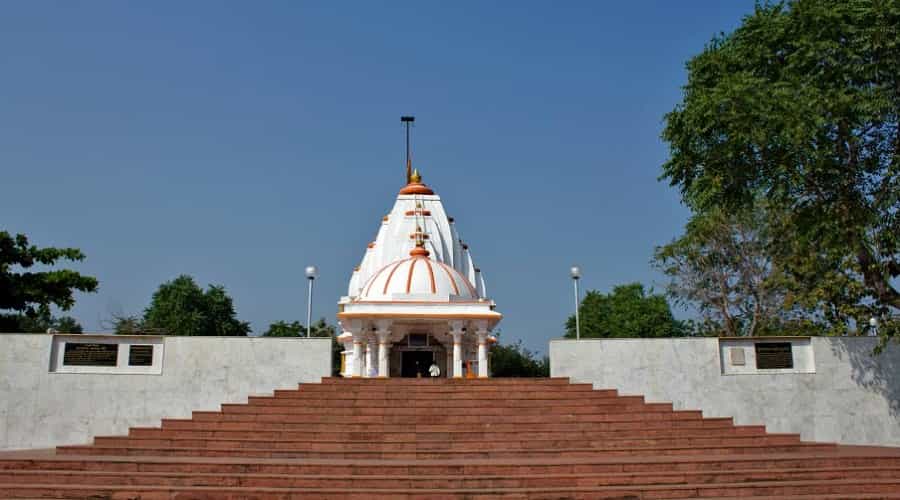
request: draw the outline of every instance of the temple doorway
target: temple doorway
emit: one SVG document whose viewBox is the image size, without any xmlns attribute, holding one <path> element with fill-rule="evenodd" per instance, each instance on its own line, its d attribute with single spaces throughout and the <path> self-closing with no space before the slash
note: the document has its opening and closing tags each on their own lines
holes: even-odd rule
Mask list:
<svg viewBox="0 0 900 500">
<path fill-rule="evenodd" d="M 434 351 L 420 351 L 403 351 L 401 354 L 401 377 L 421 377 L 425 378 L 429 376 L 428 370 L 434 359 Z"/>
</svg>

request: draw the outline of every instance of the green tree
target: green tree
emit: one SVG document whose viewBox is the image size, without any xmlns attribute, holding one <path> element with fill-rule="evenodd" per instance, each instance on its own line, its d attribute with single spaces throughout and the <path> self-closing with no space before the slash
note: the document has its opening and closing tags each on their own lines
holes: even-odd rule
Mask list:
<svg viewBox="0 0 900 500">
<path fill-rule="evenodd" d="M 83 332 L 83 328 L 76 319 L 69 316 L 52 317 L 46 317 L 40 316 L 33 318 L 21 314 L 18 318 L 18 327 L 13 331 L 25 333 L 46 333 L 51 330 L 61 333 L 70 333 L 79 334 Z"/>
<path fill-rule="evenodd" d="M 305 337 L 307 333 L 307 328 L 298 321 L 289 322 L 281 321 L 277 321 L 270 324 L 262 336 L 279 337 Z M 326 322 L 324 318 L 321 318 L 310 326 L 310 337 L 334 337 L 336 334 L 336 327 Z"/>
<path fill-rule="evenodd" d="M 332 376 L 340 376 L 341 354 L 343 350 L 343 346 L 337 341 L 335 326 L 326 322 L 324 318 L 320 318 L 317 322 L 313 323 L 310 329 L 310 337 L 328 338 L 332 338 Z M 298 321 L 289 322 L 281 321 L 277 321 L 270 324 L 262 336 L 269 337 L 305 337 L 307 332 L 306 328 Z"/>
<path fill-rule="evenodd" d="M 656 248 L 654 262 L 671 280 L 667 287 L 667 294 L 677 304 L 694 308 L 700 313 L 701 330 L 706 333 L 727 336 L 781 334 L 809 334 L 811 328 L 797 328 L 804 322 L 810 323 L 803 311 L 787 306 L 791 283 L 783 274 L 769 251 L 772 245 L 772 233 L 767 220 L 780 215 L 757 205 L 748 210 L 732 213 L 716 208 L 694 215 L 686 226 L 685 234 L 666 245 Z"/>
<path fill-rule="evenodd" d="M 224 287 L 212 285 L 205 291 L 200 288 L 190 276 L 182 275 L 171 281 L 163 283 L 153 295 L 150 306 L 146 309 L 140 327 L 143 332 L 163 332 L 169 335 L 200 336 L 246 336 L 250 331 L 249 323 L 237 320 L 232 300 L 226 293 Z"/>
<path fill-rule="evenodd" d="M 821 322 L 836 333 L 866 322 L 871 315 L 881 316 L 885 336 L 898 331 L 900 259 L 900 22 L 900 2 L 870 0 L 797 0 L 784 3 L 759 5 L 732 34 L 715 37 L 702 52 L 687 63 L 688 79 L 681 104 L 665 116 L 664 140 L 669 143 L 670 157 L 663 167 L 663 176 L 680 189 L 685 202 L 700 213 L 717 207 L 729 213 L 751 205 L 761 198 L 786 216 L 774 229 L 772 252 L 798 285 L 788 305 L 797 304 L 819 315 Z"/>
<path fill-rule="evenodd" d="M 496 377 L 550 377 L 549 358 L 545 357 L 538 359 L 536 354 L 525 348 L 520 340 L 515 343 L 506 345 L 497 342 L 490 350 L 490 360 L 491 376 Z"/>
<path fill-rule="evenodd" d="M 646 293 L 644 287 L 639 282 L 614 287 L 611 294 L 603 294 L 597 291 L 589 291 L 579 305 L 581 338 L 616 337 L 665 337 L 682 336 L 687 334 L 686 325 L 675 319 L 665 296 L 661 294 Z M 575 316 L 571 315 L 566 322 L 566 338 L 575 338 L 576 334 Z"/>
<path fill-rule="evenodd" d="M 26 319 L 31 321 L 40 320 L 51 321 L 51 305 L 65 311 L 71 309 L 75 302 L 74 291 L 95 292 L 98 287 L 98 280 L 67 269 L 58 269 L 37 271 L 32 268 L 36 265 L 55 266 L 59 260 L 82 261 L 85 257 L 81 251 L 75 248 L 40 248 L 29 244 L 27 237 L 22 234 L 12 235 L 5 231 L 0 231 L 0 333 L 18 330 Z"/>
</svg>

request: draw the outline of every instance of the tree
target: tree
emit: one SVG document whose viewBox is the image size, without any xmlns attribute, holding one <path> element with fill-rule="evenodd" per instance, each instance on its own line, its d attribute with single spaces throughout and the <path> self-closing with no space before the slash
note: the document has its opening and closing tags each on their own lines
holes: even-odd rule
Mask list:
<svg viewBox="0 0 900 500">
<path fill-rule="evenodd" d="M 550 377 L 549 358 L 545 357 L 538 360 L 536 354 L 525 348 L 520 340 L 515 343 L 507 345 L 499 343 L 492 347 L 490 353 L 490 369 L 493 377 Z"/>
<path fill-rule="evenodd" d="M 688 78 L 681 103 L 665 117 L 664 140 L 669 143 L 670 156 L 663 167 L 663 177 L 679 188 L 686 203 L 700 213 L 717 207 L 728 213 L 750 206 L 760 198 L 786 216 L 775 229 L 773 253 L 798 285 L 792 302 L 816 313 L 835 333 L 867 321 L 870 315 L 881 316 L 884 335 L 898 331 L 900 259 L 900 34 L 900 3 L 869 0 L 796 0 L 785 3 L 759 5 L 732 34 L 716 36 L 699 55 L 687 62 Z"/>
<path fill-rule="evenodd" d="M 305 337 L 307 333 L 307 328 L 298 321 L 294 321 L 289 323 L 284 321 L 277 321 L 270 324 L 268 328 L 263 334 L 263 336 L 274 337 Z M 336 328 L 332 325 L 327 323 L 324 318 L 321 318 L 310 326 L 310 337 L 334 337 L 336 334 Z"/>
<path fill-rule="evenodd" d="M 643 285 L 637 283 L 615 286 L 611 294 L 603 294 L 597 291 L 589 291 L 579 305 L 581 338 L 616 337 L 665 337 L 682 336 L 687 334 L 686 325 L 675 319 L 664 295 L 645 292 Z M 576 334 L 575 318 L 573 314 L 566 322 L 566 338 L 575 338 Z"/>
<path fill-rule="evenodd" d="M 694 215 L 686 226 L 685 234 L 666 245 L 656 248 L 654 259 L 656 266 L 671 278 L 666 292 L 677 304 L 695 307 L 701 315 L 701 329 L 705 332 L 726 336 L 780 334 L 788 333 L 809 334 L 809 328 L 796 328 L 806 320 L 802 312 L 785 306 L 790 284 L 769 252 L 772 242 L 772 236 L 767 219 L 779 215 L 756 204 L 752 209 L 730 214 L 716 208 Z"/>
<path fill-rule="evenodd" d="M 312 324 L 310 334 L 311 337 L 327 338 L 332 338 L 332 376 L 340 376 L 342 345 L 337 341 L 336 332 L 336 328 L 332 325 L 327 323 L 324 318 L 320 318 L 317 322 Z M 284 321 L 277 321 L 270 324 L 262 336 L 269 337 L 305 337 L 307 330 L 299 321 L 294 321 L 289 323 Z"/>
<path fill-rule="evenodd" d="M 85 257 L 81 251 L 75 248 L 40 248 L 29 244 L 26 235 L 18 234 L 14 237 L 5 231 L 0 231 L 0 331 L 16 331 L 24 319 L 50 321 L 52 305 L 64 311 L 71 309 L 75 302 L 74 291 L 95 292 L 98 287 L 98 281 L 94 278 L 66 269 L 39 271 L 31 270 L 35 265 L 54 266 L 59 260 L 82 261 Z"/>
<path fill-rule="evenodd" d="M 232 300 L 226 293 L 223 286 L 210 285 L 206 291 L 202 290 L 190 276 L 182 275 L 171 281 L 163 283 L 153 295 L 150 306 L 146 309 L 140 327 L 143 332 L 154 331 L 163 332 L 169 335 L 202 336 L 246 336 L 250 331 L 250 325 L 237 319 Z M 134 318 L 128 318 L 130 323 Z"/>
<path fill-rule="evenodd" d="M 25 315 L 18 315 L 18 325 L 14 331 L 26 333 L 46 333 L 49 331 L 53 331 L 61 333 L 81 334 L 84 330 L 77 320 L 69 316 L 53 317 L 47 317 L 39 316 L 35 318 L 31 318 Z"/>
</svg>

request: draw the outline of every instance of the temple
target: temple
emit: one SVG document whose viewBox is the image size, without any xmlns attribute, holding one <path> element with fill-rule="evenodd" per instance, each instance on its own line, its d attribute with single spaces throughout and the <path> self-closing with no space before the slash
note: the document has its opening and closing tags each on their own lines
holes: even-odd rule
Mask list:
<svg viewBox="0 0 900 500">
<path fill-rule="evenodd" d="M 375 240 L 369 244 L 360 265 L 353 271 L 346 296 L 339 300 L 337 317 L 342 330 L 337 340 L 344 346 L 340 373 L 346 377 L 417 377 L 434 376 L 428 370 L 436 363 L 441 377 L 474 377 L 485 378 L 489 376 L 489 348 L 497 339 L 490 333 L 502 317 L 488 297 L 481 271 L 474 265 L 468 246 L 460 239 L 453 218 L 447 216 L 439 196 L 423 182 L 420 173 L 412 168 L 407 158 L 407 184 L 400 191 L 391 212 L 383 217 Z"/>
</svg>

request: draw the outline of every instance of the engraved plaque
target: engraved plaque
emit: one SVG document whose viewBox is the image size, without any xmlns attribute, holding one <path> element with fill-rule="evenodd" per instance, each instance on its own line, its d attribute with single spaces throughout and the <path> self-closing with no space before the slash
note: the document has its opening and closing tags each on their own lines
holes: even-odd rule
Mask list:
<svg viewBox="0 0 900 500">
<path fill-rule="evenodd" d="M 72 366 L 108 366 L 113 367 L 117 366 L 118 344 L 92 343 L 70 343 L 66 342 L 63 360 L 63 365 Z"/>
<path fill-rule="evenodd" d="M 131 345 L 129 349 L 129 366 L 152 366 L 153 354 L 153 345 Z"/>
<path fill-rule="evenodd" d="M 792 344 L 788 342 L 773 343 L 756 343 L 755 348 L 757 365 L 757 369 L 789 369 L 793 368 Z"/>
<path fill-rule="evenodd" d="M 731 362 L 732 366 L 745 366 L 745 356 L 744 349 L 740 347 L 733 347 L 729 349 Z"/>
</svg>

